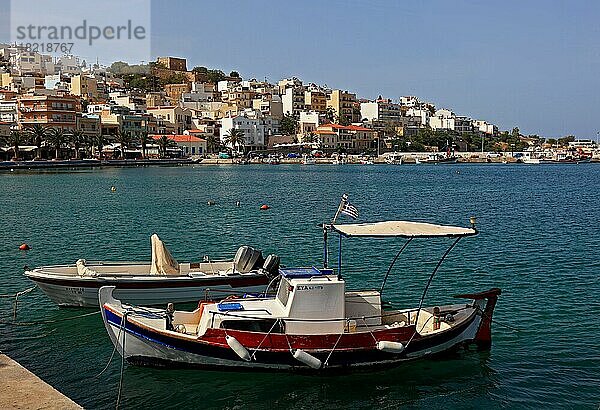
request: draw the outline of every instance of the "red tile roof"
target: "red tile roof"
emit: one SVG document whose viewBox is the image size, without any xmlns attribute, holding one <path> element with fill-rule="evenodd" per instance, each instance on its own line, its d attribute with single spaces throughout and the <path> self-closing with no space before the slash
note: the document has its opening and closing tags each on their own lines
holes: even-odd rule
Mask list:
<svg viewBox="0 0 600 410">
<path fill-rule="evenodd" d="M 164 135 L 165 135 L 170 139 L 174 141 L 179 143 L 200 142 L 205 142 L 205 139 L 190 135 L 181 135 L 161 134 L 157 134 L 149 136 L 155 140 L 161 139 L 160 138 Z"/>
<path fill-rule="evenodd" d="M 324 124 L 318 127 L 321 128 L 325 128 L 340 129 L 352 131 L 374 131 L 371 129 L 355 125 L 351 125 L 345 126 L 338 124 L 332 123 L 328 123 L 330 124 Z"/>
</svg>

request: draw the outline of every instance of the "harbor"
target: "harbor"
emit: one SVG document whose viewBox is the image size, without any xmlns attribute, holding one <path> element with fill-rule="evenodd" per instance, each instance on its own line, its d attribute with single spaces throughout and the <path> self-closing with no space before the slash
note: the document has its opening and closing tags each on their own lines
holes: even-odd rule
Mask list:
<svg viewBox="0 0 600 410">
<path fill-rule="evenodd" d="M 0 396 L 0 407 L 6 409 L 10 408 L 27 409 L 56 408 L 71 410 L 81 409 L 83 408 L 16 362 L 4 354 L 0 354 L 0 389 L 3 393 Z"/>
<path fill-rule="evenodd" d="M 4 173 L 0 206 L 7 216 L 6 246 L 0 249 L 0 283 L 6 294 L 14 294 L 33 285 L 24 275 L 24 267 L 71 263 L 82 257 L 91 260 L 151 261 L 150 235 L 157 232 L 177 261 L 197 261 L 207 255 L 216 259 L 233 258 L 239 245 L 250 245 L 281 258 L 282 265 L 322 266 L 322 223 L 330 220 L 348 180 L 354 181 L 348 196 L 360 212 L 359 222 L 394 219 L 433 221 L 446 225 L 469 226 L 469 215 L 477 216 L 478 237 L 464 239 L 448 256 L 434 279 L 425 305 L 457 303 L 440 295 L 503 288 L 494 313 L 491 351 L 471 350 L 449 356 L 412 362 L 395 369 L 317 378 L 310 375 L 139 367 L 125 362 L 121 379 L 121 356 L 114 349 L 97 309 L 59 308 L 39 288 L 19 297 L 16 317 L 13 321 L 13 299 L 0 299 L 1 328 L 0 349 L 84 408 L 114 408 L 120 386 L 122 408 L 173 407 L 201 401 L 207 407 L 232 407 L 328 405 L 340 406 L 371 405 L 427 407 L 442 399 L 451 406 L 527 405 L 540 406 L 566 403 L 587 408 L 596 404 L 597 362 L 593 357 L 598 337 L 574 326 L 569 337 L 553 324 L 568 323 L 574 315 L 584 322 L 593 322 L 592 295 L 597 293 L 595 250 L 599 247 L 595 208 L 599 194 L 578 183 L 584 178 L 592 185 L 600 182 L 600 167 L 553 164 L 551 174 L 545 166 L 495 166 L 462 163 L 404 167 L 386 164 L 347 167 L 279 165 L 152 167 L 115 167 L 55 173 Z M 394 291 L 385 299 L 399 307 L 418 306 L 420 294 L 448 243 L 433 239 L 424 249 L 411 245 L 410 259 L 399 259 L 384 288 Z M 387 265 L 398 250 L 381 246 L 378 239 L 368 239 L 366 248 L 353 240 L 344 242 L 344 278 L 350 287 L 379 287 Z M 572 337 L 586 339 L 574 350 L 567 341 Z M 193 309 L 197 304 L 175 303 L 175 310 Z M 31 250 L 19 251 L 18 246 L 25 241 Z M 331 263 L 337 265 L 337 256 L 332 246 Z M 578 207 L 572 207 L 572 197 L 578 197 Z M 526 346 L 538 346 L 534 356 Z"/>
</svg>

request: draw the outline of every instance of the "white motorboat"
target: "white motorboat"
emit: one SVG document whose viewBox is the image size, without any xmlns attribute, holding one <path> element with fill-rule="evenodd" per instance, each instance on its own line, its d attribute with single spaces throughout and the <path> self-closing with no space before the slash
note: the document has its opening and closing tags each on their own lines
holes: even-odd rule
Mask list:
<svg viewBox="0 0 600 410">
<path fill-rule="evenodd" d="M 396 165 L 402 165 L 403 161 L 403 157 L 402 154 L 396 152 L 392 152 L 394 153 L 391 153 L 385 157 L 385 161 L 387 164 Z"/>
<path fill-rule="evenodd" d="M 176 301 L 181 302 L 196 301 L 208 292 L 216 299 L 223 298 L 233 294 L 259 293 L 264 291 L 272 276 L 278 272 L 279 257 L 271 254 L 264 260 L 261 252 L 247 246 L 240 247 L 232 260 L 210 260 L 207 256 L 203 262 L 195 263 L 178 263 L 171 255 L 157 235 L 152 235 L 152 262 L 90 262 L 80 259 L 74 264 L 45 266 L 25 271 L 25 275 L 36 284 L 52 301 L 61 306 L 98 307 L 98 290 L 103 286 L 116 286 L 115 296 L 129 303 L 144 305 L 153 305 Z"/>
<path fill-rule="evenodd" d="M 310 157 L 304 153 L 302 163 L 304 165 L 315 165 L 316 163 L 316 158 L 312 157 Z"/>
</svg>

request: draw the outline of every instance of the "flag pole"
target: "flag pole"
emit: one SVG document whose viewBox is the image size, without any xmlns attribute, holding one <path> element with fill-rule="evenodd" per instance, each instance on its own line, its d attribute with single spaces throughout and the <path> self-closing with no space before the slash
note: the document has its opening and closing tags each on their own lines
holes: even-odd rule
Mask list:
<svg viewBox="0 0 600 410">
<path fill-rule="evenodd" d="M 345 203 L 347 202 L 348 198 L 348 194 L 344 193 L 342 196 L 340 203 L 336 212 L 332 220 L 331 224 L 335 224 L 336 221 Z"/>
</svg>

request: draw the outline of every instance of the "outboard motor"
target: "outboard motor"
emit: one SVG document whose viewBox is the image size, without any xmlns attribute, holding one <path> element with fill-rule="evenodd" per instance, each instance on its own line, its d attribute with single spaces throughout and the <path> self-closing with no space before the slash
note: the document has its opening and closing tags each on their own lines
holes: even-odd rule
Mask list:
<svg viewBox="0 0 600 410">
<path fill-rule="evenodd" d="M 234 267 L 236 272 L 241 273 L 245 273 L 249 272 L 258 267 L 262 266 L 264 260 L 262 256 L 262 252 L 251 247 L 247 246 L 241 246 L 236 253 L 234 260 Z"/>
<path fill-rule="evenodd" d="M 263 264 L 262 269 L 267 275 L 269 278 L 273 278 L 279 274 L 280 261 L 280 257 L 271 253 L 270 255 L 268 255 Z"/>
</svg>

